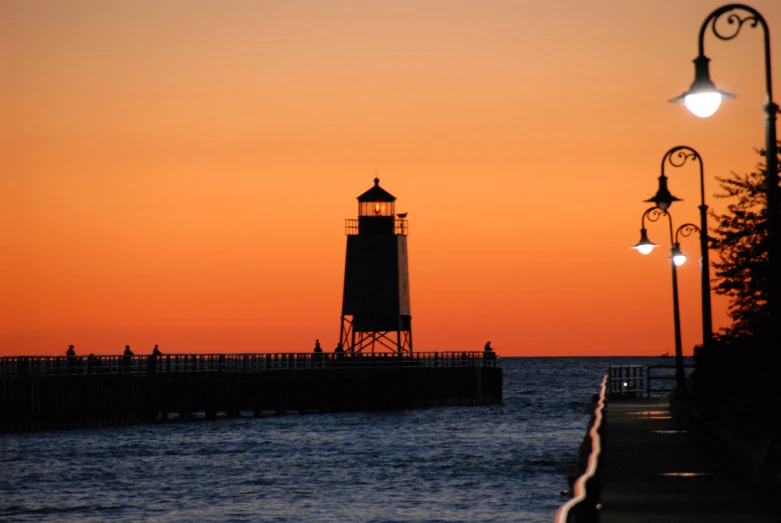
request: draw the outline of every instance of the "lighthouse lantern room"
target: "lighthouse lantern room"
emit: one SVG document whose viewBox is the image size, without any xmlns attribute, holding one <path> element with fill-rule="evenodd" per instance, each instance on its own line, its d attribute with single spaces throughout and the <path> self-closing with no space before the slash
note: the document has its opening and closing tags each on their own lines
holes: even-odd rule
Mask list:
<svg viewBox="0 0 781 523">
<path fill-rule="evenodd" d="M 358 219 L 346 219 L 347 247 L 340 335 L 340 346 L 348 353 L 394 352 L 400 355 L 412 352 L 412 339 L 407 248 L 407 225 L 406 214 L 395 214 L 395 197 L 379 186 L 379 179 L 374 178 L 374 186 L 358 197 Z"/>
</svg>

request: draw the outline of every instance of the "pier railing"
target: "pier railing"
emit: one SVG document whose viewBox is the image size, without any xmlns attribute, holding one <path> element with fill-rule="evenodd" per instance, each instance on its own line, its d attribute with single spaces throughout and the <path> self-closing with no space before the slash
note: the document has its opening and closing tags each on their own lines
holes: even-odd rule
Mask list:
<svg viewBox="0 0 781 523">
<path fill-rule="evenodd" d="M 636 398 L 658 396 L 672 392 L 675 384 L 675 365 L 669 364 L 647 365 L 632 365 L 610 366 L 608 370 L 608 396 L 613 397 L 631 397 Z M 691 364 L 684 364 L 684 373 L 688 376 L 695 367 Z"/>
<path fill-rule="evenodd" d="M 486 358 L 483 351 L 469 352 L 419 352 L 401 356 L 389 353 L 362 354 L 358 353 L 254 353 L 232 354 L 169 354 L 157 356 L 148 355 L 30 356 L 0 357 L 0 378 L 15 376 L 104 375 L 142 375 L 170 373 L 220 372 L 229 373 L 254 373 L 270 371 L 287 371 L 300 369 L 406 367 L 495 367 L 497 358 L 492 354 Z"/>
<path fill-rule="evenodd" d="M 641 365 L 622 365 L 620 366 L 610 366 L 608 370 L 608 396 L 615 396 L 617 395 L 635 397 L 642 397 L 645 392 L 645 367 Z"/>
<path fill-rule="evenodd" d="M 661 364 L 659 365 L 651 365 L 646 368 L 646 397 L 651 397 L 670 393 L 674 389 L 676 380 L 675 373 L 676 365 L 668 364 Z M 685 376 L 689 377 L 695 366 L 684 364 L 684 370 Z"/>
</svg>

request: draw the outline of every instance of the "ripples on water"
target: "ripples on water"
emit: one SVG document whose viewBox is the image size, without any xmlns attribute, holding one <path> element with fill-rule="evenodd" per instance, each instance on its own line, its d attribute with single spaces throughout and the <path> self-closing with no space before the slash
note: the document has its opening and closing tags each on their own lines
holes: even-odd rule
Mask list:
<svg viewBox="0 0 781 523">
<path fill-rule="evenodd" d="M 591 395 L 596 393 L 600 379 L 610 364 L 645 364 L 652 360 L 640 358 L 504 358 L 504 405 L 477 407 L 451 407 L 377 413 L 318 414 L 173 423 L 155 425 L 0 435 L 0 517 L 15 521 L 69 520 L 226 521 L 378 522 L 383 521 L 550 521 L 560 503 L 588 420 Z"/>
</svg>

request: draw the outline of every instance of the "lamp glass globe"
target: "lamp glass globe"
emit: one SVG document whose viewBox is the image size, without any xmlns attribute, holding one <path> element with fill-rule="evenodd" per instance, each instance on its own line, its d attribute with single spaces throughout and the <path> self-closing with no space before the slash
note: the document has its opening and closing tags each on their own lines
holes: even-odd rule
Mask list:
<svg viewBox="0 0 781 523">
<path fill-rule="evenodd" d="M 637 251 L 644 255 L 651 253 L 655 246 L 656 245 L 650 244 L 644 244 L 636 247 Z"/>
<path fill-rule="evenodd" d="M 691 113 L 699 117 L 704 118 L 708 117 L 714 114 L 719 107 L 722 97 L 721 93 L 715 92 L 701 92 L 699 93 L 689 94 L 684 97 L 684 103 Z"/>
<path fill-rule="evenodd" d="M 680 266 L 684 264 L 687 258 L 685 255 L 681 254 L 677 254 L 673 256 L 673 261 L 676 266 Z"/>
</svg>

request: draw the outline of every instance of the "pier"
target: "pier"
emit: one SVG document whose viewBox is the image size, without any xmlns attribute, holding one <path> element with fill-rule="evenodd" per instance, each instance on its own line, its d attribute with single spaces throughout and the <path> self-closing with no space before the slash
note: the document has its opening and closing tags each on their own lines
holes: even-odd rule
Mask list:
<svg viewBox="0 0 781 523">
<path fill-rule="evenodd" d="M 496 358 L 484 358 L 484 352 L 420 352 L 401 356 L 384 352 L 372 355 L 323 353 L 181 354 L 153 356 L 0 357 L 0 432 L 158 422 L 175 419 L 259 416 L 289 412 L 327 412 L 400 409 L 432 406 L 493 404 L 502 402 L 502 370 L 496 363 Z"/>
<path fill-rule="evenodd" d="M 647 397 L 627 391 L 633 377 L 639 380 L 645 374 L 634 369 L 612 370 L 604 378 L 582 451 L 582 472 L 573 485 L 573 498 L 561 506 L 555 517 L 555 523 L 673 522 L 778 522 L 773 497 L 759 485 L 750 483 L 723 446 L 693 421 L 687 412 L 675 412 L 684 408 L 681 404 L 671 403 L 668 397 Z M 617 378 L 623 371 L 623 379 Z"/>
</svg>

